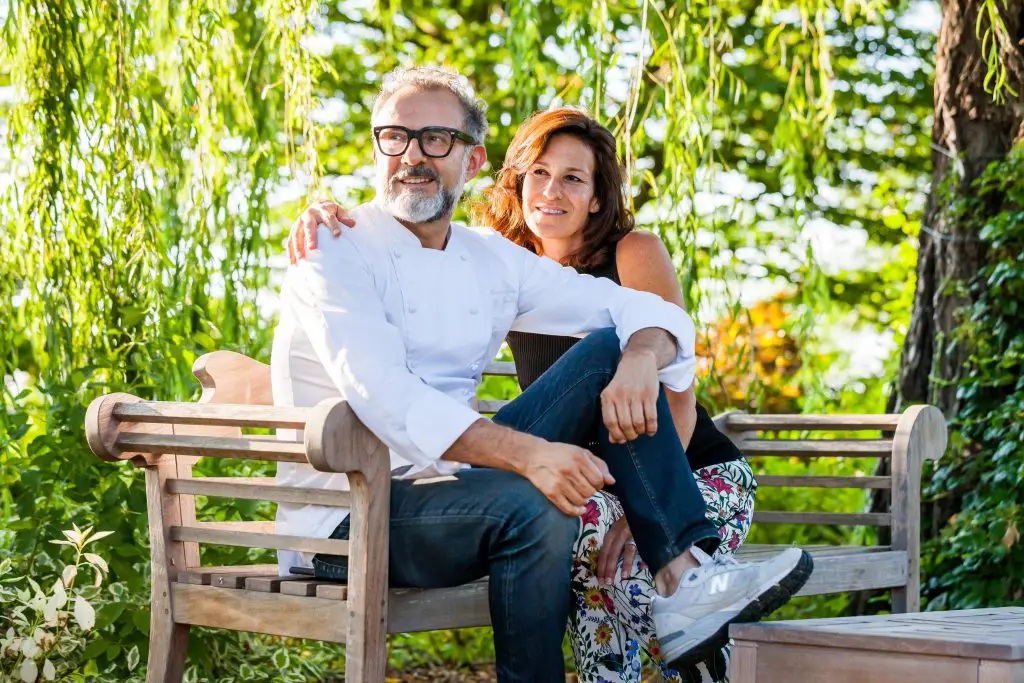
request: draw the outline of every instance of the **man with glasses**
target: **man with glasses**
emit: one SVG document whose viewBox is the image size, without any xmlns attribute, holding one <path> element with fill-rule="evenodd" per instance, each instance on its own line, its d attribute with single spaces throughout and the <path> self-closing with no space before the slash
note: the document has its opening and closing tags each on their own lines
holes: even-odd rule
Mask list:
<svg viewBox="0 0 1024 683">
<path fill-rule="evenodd" d="M 465 182 L 484 166 L 485 109 L 452 73 L 440 69 L 420 68 L 394 72 L 385 81 L 372 112 L 377 199 L 350 212 L 361 226 L 337 240 L 326 239 L 286 274 L 271 363 L 275 404 L 308 407 L 328 398 L 345 397 L 359 418 L 389 447 L 392 473 L 389 577 L 393 585 L 429 588 L 455 586 L 488 576 L 499 681 L 564 682 L 561 644 L 569 609 L 572 548 L 586 500 L 601 488 L 615 486 L 642 555 L 669 588 L 661 607 L 679 618 L 661 620 L 676 626 L 658 637 L 681 653 L 700 654 L 723 644 L 729 621 L 759 618 L 759 597 L 777 600 L 794 590 L 793 577 L 806 578 L 808 558 L 797 549 L 761 566 L 721 565 L 709 559 L 718 542 L 676 433 L 662 385 L 680 392 L 692 384 L 695 365 L 693 324 L 683 310 L 652 294 L 621 288 L 607 279 L 581 275 L 519 247 L 491 231 L 470 229 L 450 222 Z M 555 366 L 488 421 L 471 408 L 481 374 L 510 329 L 559 335 L 586 334 Z M 277 532 L 348 539 L 348 511 L 336 508 L 280 504 Z M 346 580 L 347 558 L 280 552 L 282 573 L 312 571 L 317 577 Z M 317 472 L 307 465 L 279 463 L 279 484 L 347 489 L 346 477 Z M 597 438 L 597 454 L 583 447 Z"/>
</svg>

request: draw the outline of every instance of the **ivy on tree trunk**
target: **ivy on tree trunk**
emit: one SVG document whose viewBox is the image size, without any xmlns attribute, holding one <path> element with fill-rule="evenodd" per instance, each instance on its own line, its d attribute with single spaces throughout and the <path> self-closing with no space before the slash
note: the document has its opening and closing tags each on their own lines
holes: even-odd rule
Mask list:
<svg viewBox="0 0 1024 683">
<path fill-rule="evenodd" d="M 1000 428 L 999 408 L 1020 398 L 1023 388 L 998 377 L 988 377 L 991 365 L 1008 360 L 1011 346 L 1024 340 L 1024 329 L 996 303 L 999 285 L 991 277 L 1014 252 L 990 246 L 1005 241 L 1006 224 L 1021 223 L 1020 194 L 1012 184 L 1020 174 L 1020 164 L 1013 157 L 1014 146 L 1021 141 L 1024 70 L 1021 42 L 1024 37 L 1024 1 L 945 0 L 937 51 L 934 91 L 935 107 L 932 142 L 932 182 L 921 231 L 915 297 L 898 380 L 890 405 L 899 411 L 911 403 L 930 403 L 939 407 L 950 420 L 954 436 L 949 453 L 936 468 L 923 505 L 925 553 L 925 597 L 934 601 L 933 607 L 965 607 L 1004 603 L 1015 596 L 999 589 L 979 568 L 1000 573 L 998 566 L 1013 547 L 1016 516 L 1011 493 L 1002 497 L 989 487 L 1007 476 L 1020 479 L 1019 457 L 1024 456 L 1024 444 L 1016 443 L 1017 462 L 1001 462 L 998 454 L 1020 438 L 1020 432 Z M 969 575 L 950 580 L 962 570 Z"/>
</svg>

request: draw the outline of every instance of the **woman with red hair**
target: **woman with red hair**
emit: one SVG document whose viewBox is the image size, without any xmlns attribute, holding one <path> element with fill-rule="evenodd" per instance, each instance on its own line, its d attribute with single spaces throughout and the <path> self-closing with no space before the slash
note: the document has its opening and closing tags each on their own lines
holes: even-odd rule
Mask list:
<svg viewBox="0 0 1024 683">
<path fill-rule="evenodd" d="M 666 248 L 655 234 L 634 230 L 634 218 L 628 207 L 627 185 L 611 132 L 577 109 L 559 108 L 535 114 L 520 127 L 511 143 L 495 181 L 475 207 L 475 218 L 524 248 L 596 277 L 605 277 L 626 287 L 652 292 L 683 308 L 684 304 L 677 275 Z M 576 604 L 568 627 L 580 681 L 640 681 L 640 653 L 645 651 L 666 676 L 675 675 L 663 669 L 651 614 L 651 598 L 657 593 L 650 571 L 638 556 L 625 516 L 613 492 L 599 491 L 588 503 L 576 544 L 572 580 Z M 708 519 L 717 527 L 722 541 L 716 555 L 734 554 L 749 530 L 756 486 L 752 470 L 737 447 L 715 427 L 707 411 L 696 402 L 692 386 L 686 392 L 667 392 L 673 419 L 706 505 Z M 579 339 L 513 331 L 506 338 L 515 359 L 519 382 L 524 391 Z M 289 245 L 293 260 L 316 245 L 316 227 L 322 222 L 340 236 L 340 221 L 353 225 L 342 209 L 329 202 L 310 207 L 292 230 Z M 725 680 L 727 659 L 725 651 L 678 674 L 683 680 L 702 683 Z"/>
</svg>

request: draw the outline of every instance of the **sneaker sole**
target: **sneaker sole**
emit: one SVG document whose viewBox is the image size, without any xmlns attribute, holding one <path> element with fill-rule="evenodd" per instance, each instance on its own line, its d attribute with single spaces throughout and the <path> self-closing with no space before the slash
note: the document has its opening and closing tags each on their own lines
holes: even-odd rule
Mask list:
<svg viewBox="0 0 1024 683">
<path fill-rule="evenodd" d="M 731 624 L 756 622 L 785 604 L 805 585 L 813 570 L 813 559 L 806 551 L 802 551 L 801 557 L 794 567 L 780 576 L 773 577 L 755 599 L 747 603 L 740 610 L 743 601 L 738 602 L 721 611 L 727 613 L 738 609 L 734 616 L 721 618 L 719 622 L 711 621 L 705 626 L 701 626 L 700 631 L 715 629 L 703 638 L 698 635 L 670 648 L 680 653 L 673 658 L 665 643 L 661 643 L 663 658 L 669 668 L 680 670 L 685 667 L 699 663 L 729 642 L 728 629 Z"/>
<path fill-rule="evenodd" d="M 806 583 L 813 571 L 813 559 L 805 550 L 796 567 L 779 583 L 771 587 L 757 599 L 761 606 L 762 618 L 769 615 L 789 602 Z"/>
</svg>

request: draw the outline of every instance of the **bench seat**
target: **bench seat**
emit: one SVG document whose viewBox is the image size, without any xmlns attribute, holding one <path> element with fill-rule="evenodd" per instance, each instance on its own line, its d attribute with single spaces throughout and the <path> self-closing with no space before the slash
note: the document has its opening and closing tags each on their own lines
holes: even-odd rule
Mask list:
<svg viewBox="0 0 1024 683">
<path fill-rule="evenodd" d="M 270 615 L 266 624 L 256 620 L 248 630 L 276 634 L 274 622 L 284 610 L 299 609 L 303 613 L 332 601 L 344 604 L 348 588 L 342 583 L 309 578 L 279 577 L 277 565 L 251 565 L 186 571 L 179 574 L 172 590 L 174 613 L 193 625 L 224 627 L 237 623 L 239 610 L 254 616 L 265 611 Z M 854 590 L 889 589 L 906 585 L 908 573 L 907 551 L 881 546 L 817 546 L 807 548 L 816 562 L 814 572 L 798 596 L 829 594 Z M 490 625 L 486 578 L 457 587 L 427 590 L 391 588 L 388 600 L 388 633 L 397 633 Z M 745 561 L 765 560 L 789 546 L 782 545 L 751 545 L 740 548 L 738 559 Z"/>
</svg>

